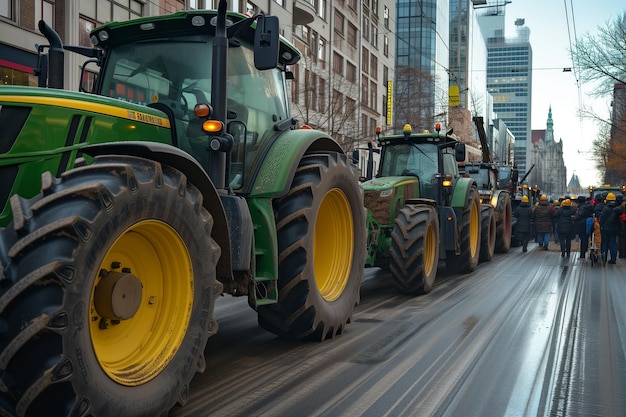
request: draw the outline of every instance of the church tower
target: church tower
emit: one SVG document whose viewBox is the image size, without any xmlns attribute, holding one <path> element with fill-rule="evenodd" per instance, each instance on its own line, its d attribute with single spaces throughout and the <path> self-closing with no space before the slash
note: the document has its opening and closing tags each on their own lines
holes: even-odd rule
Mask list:
<svg viewBox="0 0 626 417">
<path fill-rule="evenodd" d="M 548 114 L 548 118 L 546 123 L 545 142 L 548 143 L 554 142 L 554 134 L 553 125 L 552 112 L 551 105 L 550 105 Z"/>
</svg>

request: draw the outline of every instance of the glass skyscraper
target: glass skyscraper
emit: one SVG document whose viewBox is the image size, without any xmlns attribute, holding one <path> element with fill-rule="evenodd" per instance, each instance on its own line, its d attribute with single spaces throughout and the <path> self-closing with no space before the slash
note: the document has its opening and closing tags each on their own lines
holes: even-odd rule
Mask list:
<svg viewBox="0 0 626 417">
<path fill-rule="evenodd" d="M 449 35 L 449 0 L 396 0 L 397 23 L 396 28 L 396 82 L 394 107 L 395 111 L 395 130 L 401 130 L 404 123 L 411 123 L 414 129 L 433 129 L 435 122 L 441 122 L 443 127 L 447 125 L 448 88 L 449 80 L 448 68 L 449 64 L 449 51 L 448 47 Z"/>
<path fill-rule="evenodd" d="M 524 20 L 519 18 L 516 22 L 516 38 L 504 38 L 504 15 L 500 20 L 496 18 L 495 22 L 502 22 L 494 26 L 492 16 L 483 16 L 493 24 L 485 32 L 487 39 L 488 60 L 487 65 L 487 88 L 493 98 L 493 110 L 497 117 L 503 120 L 515 137 L 515 153 L 514 158 L 522 176 L 527 172 L 530 159 L 528 153 L 531 135 L 532 61 L 532 50 L 529 40 L 530 31 L 524 24 Z M 481 20 L 481 26 L 485 29 L 490 25 L 482 25 L 486 21 Z"/>
</svg>

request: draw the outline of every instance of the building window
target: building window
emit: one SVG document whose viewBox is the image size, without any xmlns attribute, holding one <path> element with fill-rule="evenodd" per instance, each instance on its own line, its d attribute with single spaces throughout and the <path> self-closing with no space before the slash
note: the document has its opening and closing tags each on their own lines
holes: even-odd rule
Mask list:
<svg viewBox="0 0 626 417">
<path fill-rule="evenodd" d="M 326 0 L 314 0 L 316 1 L 315 6 L 318 16 L 322 18 L 324 20 L 326 20 Z"/>
<path fill-rule="evenodd" d="M 362 84 L 361 86 L 362 90 L 361 95 L 362 105 L 367 107 L 369 106 L 368 102 L 369 96 L 368 84 L 369 85 L 367 77 L 363 76 L 362 79 Z"/>
<path fill-rule="evenodd" d="M 43 19 L 47 24 L 54 28 L 54 3 L 47 1 L 43 0 L 39 0 L 35 2 L 35 27 L 38 28 L 38 22 Z"/>
<path fill-rule="evenodd" d="M 258 6 L 253 3 L 249 1 L 247 1 L 246 4 L 246 13 L 251 16 L 253 16 L 257 14 L 260 10 Z"/>
<path fill-rule="evenodd" d="M 348 7 L 353 10 L 356 11 L 357 9 L 357 1 L 355 0 L 348 0 Z"/>
<path fill-rule="evenodd" d="M 294 80 L 292 80 L 291 85 L 292 101 L 297 104 L 299 104 L 299 67 L 298 65 L 294 65 L 292 69 L 292 71 L 294 75 Z"/>
<path fill-rule="evenodd" d="M 0 0 L 0 16 L 4 17 L 11 20 L 15 20 L 14 17 L 14 6 L 15 0 Z"/>
<path fill-rule="evenodd" d="M 99 24 L 108 23 L 114 21 L 124 21 L 140 17 L 143 17 L 144 5 L 145 2 L 141 0 L 131 0 L 123 2 L 119 1 L 101 0 L 93 1 L 80 1 L 79 11 L 81 15 L 86 17 Z"/>
<path fill-rule="evenodd" d="M 384 27 L 387 29 L 389 29 L 389 9 L 385 4 L 383 13 Z"/>
<path fill-rule="evenodd" d="M 97 26 L 95 22 L 84 17 L 85 16 L 79 16 L 79 46 L 91 47 L 93 46 L 90 39 L 90 32 Z"/>
<path fill-rule="evenodd" d="M 317 58 L 321 67 L 324 68 L 326 67 L 326 48 L 327 42 L 324 38 L 320 36 L 318 41 L 318 45 Z"/>
<path fill-rule="evenodd" d="M 335 17 L 334 28 L 335 32 L 343 36 L 344 34 L 344 23 L 345 17 L 337 10 L 335 10 L 334 17 Z"/>
<path fill-rule="evenodd" d="M 333 52 L 333 68 L 334 72 L 338 74 L 343 75 L 344 71 L 344 60 L 343 56 L 336 52 Z"/>
<path fill-rule="evenodd" d="M 346 78 L 349 82 L 356 83 L 357 72 L 357 68 L 356 65 L 352 64 L 351 62 L 347 61 L 346 64 Z"/>
<path fill-rule="evenodd" d="M 377 79 L 378 75 L 377 74 L 377 65 L 378 67 L 377 57 L 375 54 L 371 54 L 370 57 L 371 58 L 370 65 L 370 76 L 371 74 L 372 78 Z"/>
<path fill-rule="evenodd" d="M 356 102 L 353 98 L 346 97 L 346 114 L 348 115 L 348 119 L 352 121 L 355 121 L 356 115 Z"/>
<path fill-rule="evenodd" d="M 377 87 L 376 83 L 372 82 L 370 82 L 370 95 L 369 102 L 372 109 L 377 110 Z"/>
<path fill-rule="evenodd" d="M 343 102 L 344 98 L 342 93 L 335 89 L 333 91 L 333 109 L 335 114 L 342 115 L 343 113 L 344 107 Z"/>
<path fill-rule="evenodd" d="M 362 33 L 363 39 L 368 40 L 370 39 L 369 33 L 370 27 L 370 22 L 368 18 L 364 16 L 363 18 L 362 25 Z"/>
<path fill-rule="evenodd" d="M 383 52 L 385 57 L 388 57 L 389 49 L 389 40 L 387 36 L 388 35 L 384 35 L 384 45 Z"/>
<path fill-rule="evenodd" d="M 326 81 L 323 77 L 319 77 L 318 94 L 318 111 L 321 112 L 325 112 L 326 108 L 326 99 L 325 95 L 326 89 Z"/>
<path fill-rule="evenodd" d="M 362 49 L 362 69 L 363 73 L 368 74 L 369 72 L 369 54 L 368 50 L 364 47 Z"/>
<path fill-rule="evenodd" d="M 350 45 L 356 47 L 357 43 L 357 27 L 352 24 L 349 21 L 348 26 L 347 40 Z"/>
</svg>

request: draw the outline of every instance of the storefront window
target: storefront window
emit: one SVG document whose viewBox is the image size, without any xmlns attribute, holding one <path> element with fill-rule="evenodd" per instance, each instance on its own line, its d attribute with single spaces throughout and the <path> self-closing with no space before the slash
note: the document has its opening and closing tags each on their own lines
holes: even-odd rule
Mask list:
<svg viewBox="0 0 626 417">
<path fill-rule="evenodd" d="M 33 86 L 37 86 L 37 78 L 31 73 L 28 72 L 29 68 L 25 68 L 22 70 L 18 69 L 0 65 L 0 85 L 10 85 Z"/>
</svg>

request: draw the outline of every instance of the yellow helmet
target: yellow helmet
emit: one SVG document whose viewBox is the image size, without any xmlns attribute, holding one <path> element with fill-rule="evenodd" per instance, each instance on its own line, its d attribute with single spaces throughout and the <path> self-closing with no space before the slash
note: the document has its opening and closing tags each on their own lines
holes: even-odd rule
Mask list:
<svg viewBox="0 0 626 417">
<path fill-rule="evenodd" d="M 522 196 L 521 202 L 525 202 L 525 203 L 529 202 L 529 200 L 527 196 Z"/>
<path fill-rule="evenodd" d="M 563 199 L 562 206 L 567 206 L 567 207 L 571 206 L 571 200 L 569 199 L 565 199 L 564 201 Z"/>
<path fill-rule="evenodd" d="M 545 195 L 541 195 L 540 200 L 545 201 L 547 200 L 547 196 L 544 194 Z"/>
<path fill-rule="evenodd" d="M 606 200 L 609 201 L 615 201 L 616 199 L 615 195 L 612 193 L 608 193 L 607 197 L 606 195 Z"/>
</svg>

